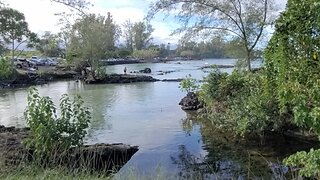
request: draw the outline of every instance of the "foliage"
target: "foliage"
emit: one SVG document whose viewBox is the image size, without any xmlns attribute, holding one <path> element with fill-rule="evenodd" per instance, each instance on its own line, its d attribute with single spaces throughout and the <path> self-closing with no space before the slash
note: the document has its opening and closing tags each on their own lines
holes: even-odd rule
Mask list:
<svg viewBox="0 0 320 180">
<path fill-rule="evenodd" d="M 287 9 L 282 15 L 277 22 L 276 27 L 276 31 L 269 44 L 266 54 L 266 67 L 268 71 L 268 82 L 275 87 L 276 96 L 279 98 L 280 106 L 282 112 L 292 111 L 294 115 L 294 120 L 293 122 L 302 127 L 308 128 L 320 135 L 320 115 L 319 111 L 320 107 L 320 82 L 319 65 L 320 45 L 320 15 L 316 11 L 320 8 L 320 4 L 313 0 L 307 1 L 290 0 Z"/>
<path fill-rule="evenodd" d="M 158 0 L 152 4 L 148 14 L 148 20 L 154 17 L 157 12 L 167 12 L 169 16 L 173 10 L 178 10 L 176 17 L 177 17 L 183 26 L 175 31 L 177 33 L 185 32 L 186 39 L 200 34 L 206 37 L 213 35 L 218 31 L 223 31 L 229 35 L 240 38 L 244 49 L 246 53 L 247 65 L 249 70 L 251 70 L 250 62 L 252 58 L 252 53 L 254 49 L 263 35 L 264 29 L 273 22 L 274 18 L 272 13 L 275 9 L 273 0 L 250 0 L 241 1 L 229 0 L 221 1 L 217 0 L 207 1 L 191 0 L 187 1 L 181 0 Z"/>
<path fill-rule="evenodd" d="M 180 56 L 185 57 L 194 57 L 195 56 L 195 52 L 190 50 L 185 50 L 187 51 L 182 51 L 180 54 Z"/>
<path fill-rule="evenodd" d="M 37 40 L 37 36 L 36 34 L 31 32 L 28 27 L 28 23 L 25 21 L 25 17 L 24 14 L 18 11 L 11 8 L 1 8 L 0 11 L 0 35 L 3 39 L 5 43 L 9 44 L 10 42 L 12 49 L 11 47 L 12 54 L 12 58 L 13 60 L 15 55 L 14 53 L 21 44 L 28 41 L 29 39 L 29 42 L 28 47 L 33 46 L 32 42 L 36 42 Z M 18 45 L 15 45 L 15 42 L 18 42 Z"/>
<path fill-rule="evenodd" d="M 292 122 L 301 127 L 315 133 L 320 137 L 320 83 L 319 79 L 320 57 L 320 19 L 319 10 L 320 6 L 319 1 L 315 0 L 302 1 L 296 0 L 289 0 L 287 6 L 286 10 L 276 22 L 276 30 L 269 44 L 265 53 L 266 61 L 267 78 L 269 86 L 269 91 L 273 91 L 279 102 L 279 107 L 282 113 L 289 113 L 293 115 Z M 289 165 L 301 167 L 300 175 L 307 176 L 319 176 L 319 150 L 311 150 L 309 153 L 301 152 L 289 157 L 285 162 Z"/>
<path fill-rule="evenodd" d="M 138 58 L 147 59 L 151 59 L 158 56 L 159 52 L 157 50 L 153 49 L 149 49 L 147 50 L 134 50 L 132 54 L 133 57 Z"/>
<path fill-rule="evenodd" d="M 135 22 L 132 28 L 133 40 L 133 48 L 136 50 L 140 50 L 145 49 L 149 46 L 151 39 L 152 41 L 151 35 L 154 30 L 151 25 L 143 22 Z"/>
<path fill-rule="evenodd" d="M 1 39 L 0 41 L 0 57 L 4 55 L 2 54 L 5 54 L 8 50 L 8 49 L 5 45 L 5 44 Z"/>
<path fill-rule="evenodd" d="M 83 106 L 83 102 L 80 96 L 76 96 L 72 101 L 67 95 L 63 95 L 60 101 L 60 117 L 57 116 L 56 108 L 52 101 L 50 97 L 40 97 L 38 91 L 34 88 L 30 88 L 28 96 L 28 104 L 24 115 L 28 125 L 30 128 L 32 135 L 26 142 L 27 146 L 34 149 L 36 153 L 43 154 L 48 154 L 54 151 L 61 150 L 65 150 L 73 146 L 78 146 L 83 143 L 83 139 L 86 134 L 86 129 L 90 120 L 90 113 L 88 109 Z"/>
<path fill-rule="evenodd" d="M 277 102 L 264 88 L 266 82 L 263 73 L 258 73 L 254 74 L 249 72 L 244 72 L 234 71 L 230 76 L 226 73 L 222 73 L 216 69 L 212 72 L 211 72 L 205 80 L 201 88 L 200 95 L 206 104 L 208 109 L 211 113 L 211 118 L 208 118 L 218 127 L 227 129 L 243 137 L 255 135 L 262 135 L 267 131 L 275 131 L 280 130 L 284 122 L 284 121 L 279 120 L 280 118 L 277 108 Z"/>
<path fill-rule="evenodd" d="M 290 156 L 284 160 L 284 163 L 289 166 L 293 166 L 299 169 L 299 173 L 301 176 L 310 177 L 317 177 L 317 180 L 320 176 L 320 162 L 319 164 L 320 151 L 319 149 L 317 150 L 312 149 L 308 152 L 302 151 Z"/>
<path fill-rule="evenodd" d="M 14 72 L 14 68 L 12 67 L 10 62 L 9 59 L 5 58 L 0 58 L 0 81 L 6 80 L 13 76 Z"/>
<path fill-rule="evenodd" d="M 130 20 L 126 20 L 122 26 L 123 26 L 123 34 L 122 34 L 125 40 L 125 46 L 128 51 L 132 52 L 133 50 L 133 24 Z"/>
<path fill-rule="evenodd" d="M 193 92 L 194 92 L 198 90 L 199 89 L 199 85 L 197 84 L 197 80 L 193 78 L 192 77 L 190 73 L 189 75 L 184 78 L 179 84 L 179 88 L 183 91 L 188 92 L 186 93 Z"/>
<path fill-rule="evenodd" d="M 136 50 L 141 50 L 149 48 L 150 42 L 152 40 L 151 35 L 154 30 L 151 25 L 143 22 L 139 22 L 133 23 L 129 20 L 127 20 L 123 25 L 124 30 L 123 33 L 125 40 L 125 45 L 127 49 L 131 51 Z"/>
<path fill-rule="evenodd" d="M 58 36 L 48 31 L 47 30 L 41 38 L 40 38 L 39 42 L 36 46 L 37 51 L 38 50 L 44 55 L 48 57 L 59 57 L 63 54 L 63 50 L 60 47 L 60 40 Z"/>
<path fill-rule="evenodd" d="M 70 43 L 67 54 L 69 61 L 74 62 L 81 62 L 85 61 L 89 64 L 93 72 L 100 67 L 100 60 L 106 58 L 112 52 L 115 50 L 115 43 L 119 36 L 119 30 L 117 25 L 113 22 L 113 18 L 109 12 L 107 17 L 101 16 L 97 16 L 93 14 L 87 15 L 78 20 L 73 26 L 71 34 Z"/>
</svg>

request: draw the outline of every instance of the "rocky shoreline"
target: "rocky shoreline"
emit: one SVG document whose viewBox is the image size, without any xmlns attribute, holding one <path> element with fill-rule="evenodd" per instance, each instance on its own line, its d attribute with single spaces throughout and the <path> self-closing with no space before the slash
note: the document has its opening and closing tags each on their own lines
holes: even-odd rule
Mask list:
<svg viewBox="0 0 320 180">
<path fill-rule="evenodd" d="M 85 145 L 81 147 L 77 148 L 70 148 L 67 152 L 58 154 L 54 157 L 50 157 L 50 162 L 52 166 L 61 165 L 67 167 L 71 169 L 84 168 L 94 171 L 99 171 L 110 172 L 115 170 L 119 170 L 138 150 L 138 146 L 132 146 L 119 143 L 117 144 L 103 144 Z M 24 128 L 6 127 L 0 125 L 0 168 L 4 170 L 7 169 L 11 169 L 17 167 L 22 164 L 27 163 L 32 160 L 33 154 L 32 150 L 28 149 L 23 145 L 23 141 L 30 136 L 30 132 L 28 128 Z M 52 161 L 54 159 L 57 161 Z"/>
<path fill-rule="evenodd" d="M 85 78 L 84 81 L 87 84 L 105 84 L 120 83 L 124 83 L 143 82 L 155 82 L 160 80 L 154 78 L 150 76 L 143 75 L 139 75 L 121 74 L 108 74 L 102 79 L 93 79 L 95 78 L 88 76 L 90 77 Z"/>
</svg>

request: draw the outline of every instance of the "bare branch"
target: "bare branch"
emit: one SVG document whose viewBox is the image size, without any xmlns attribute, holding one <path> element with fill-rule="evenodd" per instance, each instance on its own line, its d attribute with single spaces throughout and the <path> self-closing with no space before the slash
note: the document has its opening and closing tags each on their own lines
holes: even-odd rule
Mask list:
<svg viewBox="0 0 320 180">
<path fill-rule="evenodd" d="M 85 0 L 50 0 L 53 2 L 59 3 L 64 5 L 79 12 L 80 12 L 81 15 L 85 15 L 86 14 L 85 12 L 85 8 L 86 10 L 88 6 L 91 5 L 90 3 Z"/>
<path fill-rule="evenodd" d="M 261 27 L 260 28 L 259 33 L 255 41 L 250 48 L 251 51 L 256 45 L 262 35 L 262 33 L 264 29 L 266 22 L 267 17 L 268 5 L 268 0 L 265 0 L 264 7 L 264 15 Z"/>
</svg>

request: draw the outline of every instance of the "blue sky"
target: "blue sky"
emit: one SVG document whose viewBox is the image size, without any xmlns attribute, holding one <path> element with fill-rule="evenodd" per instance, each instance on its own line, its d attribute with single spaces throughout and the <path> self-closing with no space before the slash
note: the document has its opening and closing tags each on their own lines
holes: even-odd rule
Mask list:
<svg viewBox="0 0 320 180">
<path fill-rule="evenodd" d="M 69 10 L 65 6 L 50 2 L 50 0 L 4 0 L 9 6 L 20 11 L 24 13 L 29 24 L 30 29 L 34 32 L 39 33 L 46 31 L 59 32 L 60 27 L 57 24 L 59 18 L 53 14 Z M 124 21 L 129 20 L 133 22 L 142 21 L 146 15 L 150 4 L 153 0 L 89 0 L 93 5 L 93 7 L 90 7 L 90 12 L 98 14 L 105 15 L 110 12 L 117 24 L 122 25 Z M 180 37 L 176 35 L 174 36 L 169 36 L 172 31 L 179 26 L 177 22 L 171 17 L 164 19 L 164 16 L 162 14 L 158 14 L 151 22 L 155 30 L 152 35 L 155 43 L 161 42 L 166 43 L 176 44 Z M 283 10 L 286 2 L 286 0 L 275 0 L 280 6 L 281 10 Z"/>
</svg>

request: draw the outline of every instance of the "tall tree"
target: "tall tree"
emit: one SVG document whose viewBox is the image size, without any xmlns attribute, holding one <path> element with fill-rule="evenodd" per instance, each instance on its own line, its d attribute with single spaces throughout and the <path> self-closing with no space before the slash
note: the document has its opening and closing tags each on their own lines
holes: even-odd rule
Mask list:
<svg viewBox="0 0 320 180">
<path fill-rule="evenodd" d="M 113 21 L 110 13 L 108 13 L 108 17 L 100 16 L 94 15 L 96 14 L 91 14 L 84 16 L 80 19 L 73 25 L 71 34 L 70 39 L 70 44 L 68 48 L 69 60 L 76 61 L 80 61 L 87 60 L 91 68 L 94 76 L 95 71 L 100 67 L 99 62 L 102 59 L 107 57 L 109 51 L 114 51 L 115 47 L 115 42 L 119 36 L 119 30 Z"/>
<path fill-rule="evenodd" d="M 46 56 L 53 57 L 57 57 L 61 55 L 62 55 L 63 50 L 62 49 L 60 46 L 60 41 L 59 36 L 51 33 L 52 32 L 46 31 L 44 35 L 41 37 L 39 42 L 37 46 L 36 47 L 38 50 Z"/>
<path fill-rule="evenodd" d="M 135 50 L 139 50 L 146 49 L 150 43 L 150 42 L 152 39 L 151 35 L 153 31 L 154 30 L 150 24 L 147 24 L 143 22 L 135 22 L 132 28 L 133 38 L 133 46 Z"/>
<path fill-rule="evenodd" d="M 15 51 L 19 48 L 19 46 L 23 43 L 29 42 L 28 46 L 31 46 L 31 42 L 35 41 L 37 39 L 37 35 L 36 34 L 31 32 L 28 27 L 28 23 L 25 21 L 25 17 L 24 14 L 18 11 L 11 8 L 1 8 L 0 11 L 0 34 L 6 44 L 11 44 L 12 55 L 12 59 L 14 59 L 15 55 Z"/>
<path fill-rule="evenodd" d="M 123 26 L 123 34 L 125 41 L 125 46 L 128 50 L 132 52 L 133 50 L 133 25 L 134 25 L 130 20 L 126 20 L 122 26 Z"/>
<path fill-rule="evenodd" d="M 171 10 L 179 10 L 179 12 L 176 16 L 181 23 L 182 21 L 183 26 L 174 32 L 177 33 L 186 32 L 186 36 L 192 36 L 203 33 L 206 35 L 214 34 L 218 30 L 229 32 L 232 35 L 239 37 L 243 43 L 246 54 L 247 66 L 250 71 L 251 69 L 250 61 L 251 63 L 253 51 L 263 34 L 264 29 L 274 21 L 273 13 L 275 10 L 275 4 L 273 0 L 210 0 L 212 1 L 204 0 L 157 0 L 155 3 L 151 4 L 147 19 L 151 19 L 159 12 L 165 12 L 170 13 Z"/>
</svg>

